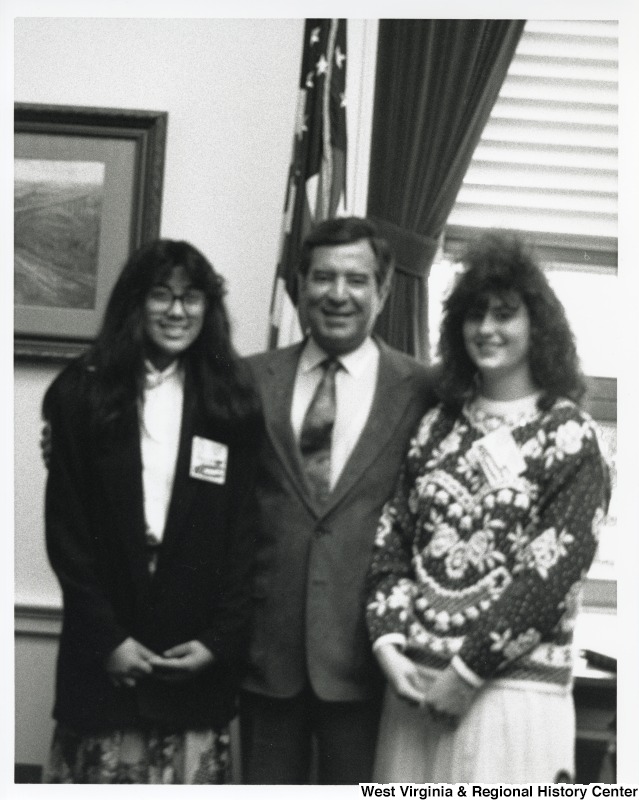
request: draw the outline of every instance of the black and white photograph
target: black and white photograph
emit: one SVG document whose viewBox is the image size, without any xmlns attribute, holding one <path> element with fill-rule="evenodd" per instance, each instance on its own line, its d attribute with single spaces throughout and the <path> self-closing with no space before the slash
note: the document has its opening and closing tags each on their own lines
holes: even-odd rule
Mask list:
<svg viewBox="0 0 639 800">
<path fill-rule="evenodd" d="M 466 2 L 276 6 L 130 3 L 86 8 L 12 1 L 2 13 L 5 209 L 6 325 L 13 327 L 12 361 L 7 360 L 6 461 L 6 643 L 12 658 L 2 786 L 17 798 L 56 784 L 206 786 L 251 797 L 295 785 L 317 797 L 383 796 L 398 784 L 433 793 L 457 785 L 544 786 L 573 797 L 567 785 L 615 787 L 639 786 L 639 611 L 634 391 L 636 316 L 637 135 L 632 86 L 639 82 L 639 14 L 617 3 L 487 4 L 481 11 Z"/>
</svg>

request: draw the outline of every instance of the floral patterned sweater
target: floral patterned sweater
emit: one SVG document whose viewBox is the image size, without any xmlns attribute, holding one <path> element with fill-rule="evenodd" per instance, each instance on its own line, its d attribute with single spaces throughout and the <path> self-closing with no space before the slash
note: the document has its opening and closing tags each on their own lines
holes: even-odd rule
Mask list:
<svg viewBox="0 0 639 800">
<path fill-rule="evenodd" d="M 608 471 L 599 449 L 594 422 L 571 402 L 560 398 L 548 411 L 539 411 L 533 398 L 526 412 L 513 419 L 497 419 L 470 402 L 457 417 L 437 406 L 424 417 L 411 444 L 393 497 L 385 505 L 378 527 L 368 580 L 367 620 L 372 641 L 393 641 L 402 646 L 406 654 L 423 664 L 440 669 L 451 663 L 460 675 L 476 687 L 493 678 L 557 687 L 570 685 L 572 661 L 572 633 L 579 603 L 580 587 L 595 554 L 599 524 L 603 521 L 608 497 Z M 477 459 L 473 444 L 497 427 L 507 426 L 523 459 L 518 469 L 490 481 Z"/>
</svg>

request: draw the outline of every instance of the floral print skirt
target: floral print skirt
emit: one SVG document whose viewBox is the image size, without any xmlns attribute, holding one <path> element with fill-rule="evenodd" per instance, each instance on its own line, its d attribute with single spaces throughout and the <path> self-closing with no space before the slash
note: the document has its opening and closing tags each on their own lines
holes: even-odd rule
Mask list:
<svg viewBox="0 0 639 800">
<path fill-rule="evenodd" d="M 156 728 L 147 730 L 127 729 L 91 735 L 76 732 L 58 723 L 55 730 L 48 764 L 45 769 L 43 783 L 116 784 L 224 784 L 230 780 L 230 741 L 228 728 L 191 731 L 178 733 L 164 731 Z"/>
</svg>

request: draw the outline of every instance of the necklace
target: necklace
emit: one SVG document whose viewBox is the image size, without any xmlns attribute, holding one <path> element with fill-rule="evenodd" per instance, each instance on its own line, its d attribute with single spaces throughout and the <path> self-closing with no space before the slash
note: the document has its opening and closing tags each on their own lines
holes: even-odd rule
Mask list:
<svg viewBox="0 0 639 800">
<path fill-rule="evenodd" d="M 464 414 L 474 426 L 484 431 L 489 432 L 503 426 L 510 428 L 518 427 L 535 419 L 539 413 L 537 405 L 539 392 L 519 399 L 507 401 L 495 400 L 478 395 L 465 403 Z"/>
</svg>

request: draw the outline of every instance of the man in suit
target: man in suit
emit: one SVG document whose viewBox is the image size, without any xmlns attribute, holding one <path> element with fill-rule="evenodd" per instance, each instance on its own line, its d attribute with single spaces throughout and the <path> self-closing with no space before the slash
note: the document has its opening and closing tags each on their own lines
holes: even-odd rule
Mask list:
<svg viewBox="0 0 639 800">
<path fill-rule="evenodd" d="M 388 294 L 393 266 L 391 250 L 370 221 L 353 217 L 329 220 L 316 227 L 303 244 L 299 273 L 300 316 L 308 330 L 303 343 L 254 356 L 249 360 L 262 398 L 267 432 L 259 466 L 256 498 L 259 510 L 259 525 L 253 590 L 254 622 L 240 714 L 244 779 L 248 783 L 308 783 L 313 737 L 316 743 L 318 783 L 335 784 L 370 782 L 381 702 L 382 678 L 370 650 L 364 619 L 364 584 L 381 507 L 392 491 L 411 435 L 425 410 L 436 402 L 431 379 L 424 366 L 370 335 Z M 315 446 L 328 430 L 328 453 Z"/>
</svg>

